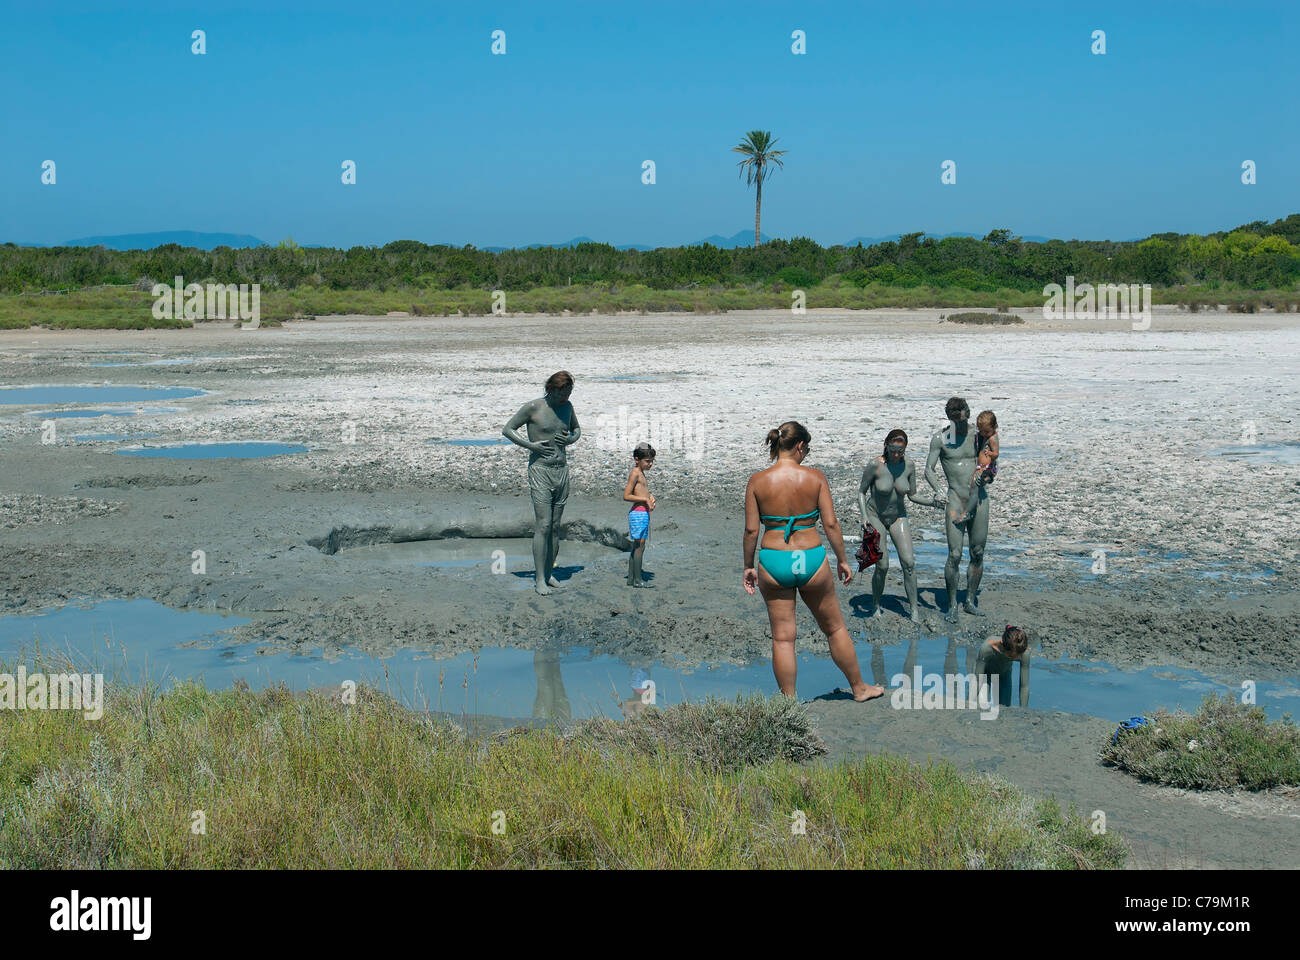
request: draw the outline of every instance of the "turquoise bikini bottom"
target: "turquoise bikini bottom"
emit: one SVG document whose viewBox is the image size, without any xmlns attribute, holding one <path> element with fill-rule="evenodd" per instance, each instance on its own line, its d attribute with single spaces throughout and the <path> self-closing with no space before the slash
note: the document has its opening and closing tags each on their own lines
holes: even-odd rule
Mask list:
<svg viewBox="0 0 1300 960">
<path fill-rule="evenodd" d="M 781 586 L 787 588 L 802 586 L 809 582 L 822 566 L 826 556 L 824 544 L 814 548 L 803 550 L 789 550 L 759 549 L 758 564 Z"/>
</svg>

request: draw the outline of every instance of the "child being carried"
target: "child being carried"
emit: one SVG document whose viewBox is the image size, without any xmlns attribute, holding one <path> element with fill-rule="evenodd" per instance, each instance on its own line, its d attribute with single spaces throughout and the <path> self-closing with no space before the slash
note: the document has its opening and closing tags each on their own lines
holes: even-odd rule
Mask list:
<svg viewBox="0 0 1300 960">
<path fill-rule="evenodd" d="M 984 410 L 978 415 L 977 422 L 978 437 L 977 442 L 977 466 L 972 475 L 968 498 L 963 512 L 953 511 L 952 518 L 955 523 L 962 524 L 967 523 L 974 517 L 981 488 L 992 482 L 996 475 L 999 452 L 998 423 L 993 410 Z"/>
</svg>

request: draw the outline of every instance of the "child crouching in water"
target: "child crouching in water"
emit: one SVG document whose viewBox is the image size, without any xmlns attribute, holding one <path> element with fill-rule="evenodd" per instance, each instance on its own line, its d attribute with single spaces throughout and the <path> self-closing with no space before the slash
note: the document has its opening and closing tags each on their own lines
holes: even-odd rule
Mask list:
<svg viewBox="0 0 1300 960">
<path fill-rule="evenodd" d="M 629 535 L 632 545 L 629 561 L 627 585 L 639 588 L 648 586 L 642 578 L 642 562 L 649 532 L 649 515 L 655 506 L 655 499 L 648 489 L 646 471 L 653 467 L 656 453 L 650 443 L 640 443 L 633 452 L 635 462 L 624 489 L 623 500 L 633 504 L 628 515 Z"/>
<path fill-rule="evenodd" d="M 998 424 L 994 411 L 984 410 L 977 417 L 978 442 L 978 455 L 977 466 L 972 476 L 969 494 L 964 513 L 959 516 L 955 511 L 952 519 L 957 523 L 967 523 L 973 518 L 978 503 L 980 488 L 992 482 L 997 472 L 997 463 L 999 452 Z"/>
<path fill-rule="evenodd" d="M 985 686 L 996 676 L 998 701 L 1002 707 L 1011 705 L 1011 676 L 1014 663 L 1019 663 L 1019 706 L 1028 707 L 1030 657 L 1027 633 L 1020 627 L 1007 624 L 1001 637 L 993 636 L 987 638 L 976 652 L 974 673 L 981 688 Z"/>
</svg>

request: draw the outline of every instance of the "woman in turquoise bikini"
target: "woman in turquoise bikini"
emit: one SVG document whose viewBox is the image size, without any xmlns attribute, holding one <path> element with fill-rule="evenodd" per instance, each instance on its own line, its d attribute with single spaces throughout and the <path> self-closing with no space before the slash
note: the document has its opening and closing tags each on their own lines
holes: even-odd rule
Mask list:
<svg viewBox="0 0 1300 960">
<path fill-rule="evenodd" d="M 767 604 L 773 639 L 773 670 L 781 692 L 794 697 L 797 668 L 794 643 L 796 634 L 795 597 L 797 590 L 829 640 L 832 659 L 849 680 L 854 700 L 861 702 L 883 695 L 884 687 L 864 683 L 835 592 L 835 584 L 816 525 L 819 518 L 836 557 L 838 576 L 846 585 L 853 579 L 825 476 L 821 471 L 801 465 L 808 453 L 811 436 L 803 425 L 791 420 L 768 432 L 766 443 L 774 465 L 751 476 L 746 490 L 743 587 L 753 596 L 756 585 Z M 764 528 L 756 566 L 754 559 L 760 536 L 760 526 Z"/>
</svg>

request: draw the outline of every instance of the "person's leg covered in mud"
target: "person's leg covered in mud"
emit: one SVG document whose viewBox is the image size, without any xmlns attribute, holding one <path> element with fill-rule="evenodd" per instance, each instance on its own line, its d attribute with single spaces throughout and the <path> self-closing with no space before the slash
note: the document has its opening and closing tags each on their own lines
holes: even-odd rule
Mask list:
<svg viewBox="0 0 1300 960">
<path fill-rule="evenodd" d="M 944 619 L 950 623 L 958 623 L 958 594 L 959 572 L 966 532 L 965 526 L 954 520 L 954 511 L 960 508 L 962 501 L 958 492 L 950 488 L 948 493 L 949 501 L 949 509 L 945 518 L 945 530 L 948 547 L 948 555 L 944 571 L 945 586 L 947 594 L 947 608 Z"/>
<path fill-rule="evenodd" d="M 966 600 L 963 609 L 968 615 L 983 616 L 978 607 L 978 592 L 982 578 L 985 549 L 988 535 L 990 502 L 987 493 L 981 488 L 979 501 L 974 516 L 967 526 L 969 533 L 970 562 L 968 567 Z"/>
<path fill-rule="evenodd" d="M 903 575 L 905 591 L 909 607 L 909 618 L 914 623 L 920 622 L 914 548 L 911 537 L 909 525 L 906 517 L 901 517 L 892 524 L 889 532 L 895 546 Z"/>
</svg>

